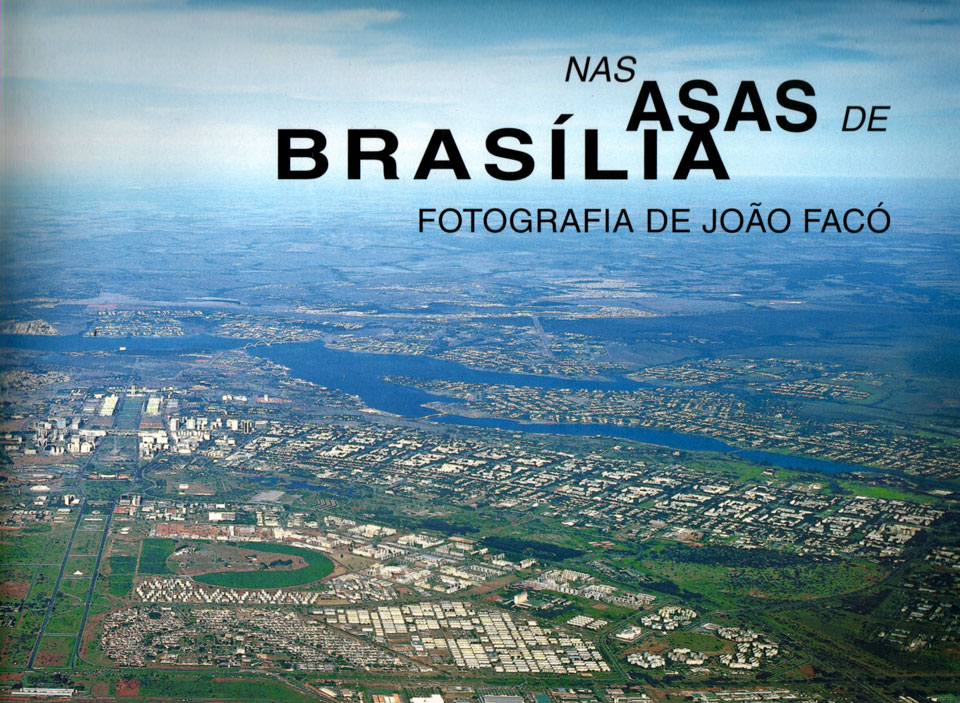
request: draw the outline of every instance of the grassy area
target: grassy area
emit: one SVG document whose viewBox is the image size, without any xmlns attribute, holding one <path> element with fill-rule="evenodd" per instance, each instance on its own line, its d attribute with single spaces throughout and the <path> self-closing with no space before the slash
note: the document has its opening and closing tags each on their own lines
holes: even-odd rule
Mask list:
<svg viewBox="0 0 960 703">
<path fill-rule="evenodd" d="M 113 574 L 108 579 L 108 591 L 110 595 L 120 598 L 124 598 L 131 592 L 133 584 L 133 576 L 129 574 Z"/>
<path fill-rule="evenodd" d="M 204 574 L 194 577 L 196 581 L 210 585 L 238 588 L 281 588 L 302 585 L 316 581 L 332 573 L 334 566 L 328 558 L 317 552 L 307 549 L 275 544 L 253 543 L 236 543 L 238 547 L 255 551 L 299 556 L 307 562 L 307 566 L 292 571 L 233 571 Z"/>
<path fill-rule="evenodd" d="M 0 651 L 0 666 L 9 667 L 21 667 L 25 666 L 35 643 L 39 624 L 35 628 L 32 624 L 24 627 L 9 630 L 3 629 L 0 638 L 3 642 L 3 647 Z"/>
<path fill-rule="evenodd" d="M 90 588 L 92 578 L 88 575 L 82 578 L 71 578 L 65 577 L 60 583 L 60 592 L 80 598 L 85 600 Z"/>
<path fill-rule="evenodd" d="M 102 516 L 96 516 L 101 518 L 100 522 L 96 522 L 89 519 L 85 519 L 75 536 L 71 551 L 71 555 L 82 555 L 97 554 L 104 526 Z"/>
<path fill-rule="evenodd" d="M 110 573 L 108 579 L 107 591 L 110 595 L 121 598 L 125 597 L 131 592 L 133 584 L 133 575 L 136 570 L 137 560 L 135 556 L 113 555 L 108 558 Z"/>
<path fill-rule="evenodd" d="M 75 637 L 43 636 L 35 661 L 35 666 L 40 667 L 61 667 L 67 665 L 71 654 L 75 645 Z"/>
<path fill-rule="evenodd" d="M 858 495 L 889 500 L 901 500 L 919 503 L 932 503 L 937 501 L 936 497 L 928 494 L 916 493 L 900 490 L 884 486 L 875 486 L 860 482 L 846 481 L 840 481 L 839 486 L 843 489 L 854 495 Z"/>
<path fill-rule="evenodd" d="M 32 580 L 37 567 L 8 567 L 4 564 L 0 564 L 0 578 L 4 587 L 2 592 L 0 592 L 0 603 L 5 602 L 17 602 L 23 599 L 28 592 Z"/>
<path fill-rule="evenodd" d="M 83 491 L 88 501 L 111 502 L 119 498 L 121 495 L 130 491 L 131 482 L 124 480 L 102 480 L 82 480 Z M 102 466 L 103 472 L 112 472 L 117 470 L 117 466 Z"/>
<path fill-rule="evenodd" d="M 52 616 L 47 624 L 46 633 L 61 633 L 65 634 L 76 633 L 79 629 L 85 602 L 77 598 L 67 596 L 61 593 L 57 597 Z"/>
<path fill-rule="evenodd" d="M 135 573 L 137 560 L 134 556 L 109 556 L 108 561 L 111 574 L 131 574 Z"/>
<path fill-rule="evenodd" d="M 715 561 L 700 558 L 694 548 L 666 549 L 662 556 L 656 553 L 647 553 L 630 563 L 635 569 L 656 579 L 670 582 L 689 592 L 701 594 L 720 604 L 740 604 L 757 599 L 790 600 L 802 601 L 853 592 L 880 581 L 888 573 L 883 567 L 869 562 L 856 562 L 839 559 L 828 561 L 818 561 L 801 558 L 793 560 L 794 555 L 773 553 L 756 556 L 761 550 L 751 550 L 756 565 L 724 563 L 725 553 L 714 550 L 711 556 L 720 558 Z"/>
<path fill-rule="evenodd" d="M 615 622 L 635 612 L 633 609 L 593 601 L 574 595 L 548 591 L 549 595 L 561 598 L 567 603 L 566 607 L 555 613 L 549 612 L 551 620 L 557 623 L 562 623 L 576 615 L 585 615 L 589 617 Z"/>
<path fill-rule="evenodd" d="M 60 524 L 47 530 L 23 529 L 4 533 L 0 545 L 0 563 L 11 565 L 17 563 L 42 564 L 59 564 L 63 557 L 73 526 L 72 524 Z"/>
<path fill-rule="evenodd" d="M 878 631 L 889 630 L 889 619 L 861 615 L 838 608 L 806 608 L 801 606 L 793 609 L 763 615 L 765 629 L 789 633 L 794 637 L 802 638 L 808 651 L 817 659 L 843 669 L 860 679 L 876 682 L 892 695 L 902 694 L 916 697 L 941 692 L 944 680 L 926 679 L 919 673 L 956 677 L 960 669 L 960 658 L 932 641 L 929 646 L 913 649 L 893 646 L 875 636 Z"/>
<path fill-rule="evenodd" d="M 691 632 L 671 632 L 665 637 L 671 647 L 682 648 L 688 648 L 692 650 L 712 654 L 719 653 L 729 648 L 725 642 L 715 636 Z"/>
<path fill-rule="evenodd" d="M 166 561 L 172 554 L 175 549 L 176 541 L 168 538 L 148 538 L 143 540 L 139 566 L 139 574 L 174 574 L 166 565 Z"/>
<path fill-rule="evenodd" d="M 64 575 L 68 576 L 72 575 L 79 570 L 83 576 L 91 576 L 96 566 L 96 558 L 93 556 L 70 556 L 67 560 Z"/>
<path fill-rule="evenodd" d="M 45 534 L 50 534 L 53 530 L 52 524 L 40 523 L 38 524 L 33 524 L 27 525 L 22 528 L 22 533 Z"/>
<path fill-rule="evenodd" d="M 272 701 L 296 703 L 315 700 L 276 681 L 250 678 L 232 678 L 194 675 L 190 676 L 162 673 L 138 674 L 139 696 L 169 699 L 179 698 L 256 701 Z"/>
<path fill-rule="evenodd" d="M 59 565 L 51 566 L 38 567 L 36 580 L 27 600 L 27 607 L 45 607 L 48 600 L 52 595 L 54 586 L 59 572 Z"/>
</svg>

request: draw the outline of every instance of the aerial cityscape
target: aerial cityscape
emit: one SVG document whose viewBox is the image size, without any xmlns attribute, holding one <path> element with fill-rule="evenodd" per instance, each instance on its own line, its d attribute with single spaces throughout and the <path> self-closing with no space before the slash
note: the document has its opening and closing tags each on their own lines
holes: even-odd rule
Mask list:
<svg viewBox="0 0 960 703">
<path fill-rule="evenodd" d="M 954 238 L 924 229 L 931 213 L 906 207 L 895 212 L 898 229 L 884 238 L 741 238 L 722 247 L 700 235 L 501 237 L 414 235 L 391 213 L 354 230 L 356 211 L 304 206 L 272 226 L 242 194 L 208 192 L 211 211 L 162 221 L 170 194 L 127 191 L 105 226 L 98 194 L 68 229 L 57 193 L 11 198 L 3 219 L 18 258 L 5 263 L 2 399 L 3 696 L 439 703 L 950 700 L 960 677 L 960 537 L 956 499 L 960 482 L 957 249 Z"/>
<path fill-rule="evenodd" d="M 931 1 L 561 0 L 378 0 L 9 0 L 1 3 L 0 328 L 0 701 L 287 703 L 960 703 L 960 3 Z"/>
</svg>

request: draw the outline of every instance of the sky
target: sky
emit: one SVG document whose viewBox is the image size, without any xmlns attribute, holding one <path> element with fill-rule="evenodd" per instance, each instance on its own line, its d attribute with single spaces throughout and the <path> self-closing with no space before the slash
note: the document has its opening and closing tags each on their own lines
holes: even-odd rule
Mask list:
<svg viewBox="0 0 960 703">
<path fill-rule="evenodd" d="M 241 178 L 254 182 L 275 181 L 277 128 L 311 128 L 325 132 L 331 169 L 324 179 L 344 182 L 347 128 L 387 128 L 399 135 L 399 176 L 411 180 L 432 129 L 451 128 L 475 181 L 486 181 L 484 141 L 489 130 L 517 126 L 532 135 L 537 178 L 549 177 L 549 132 L 558 114 L 569 113 L 568 176 L 573 181 L 582 170 L 582 129 L 599 129 L 602 167 L 627 168 L 640 179 L 641 138 L 624 130 L 642 80 L 657 80 L 673 117 L 683 112 L 676 95 L 682 82 L 696 77 L 716 83 L 722 120 L 741 81 L 756 80 L 772 121 L 777 86 L 786 79 L 802 79 L 814 86 L 818 125 L 805 134 L 761 133 L 751 125 L 714 136 L 731 177 L 959 177 L 960 162 L 960 3 L 880 0 L 868 2 L 567 2 L 396 2 L 216 1 L 7 0 L 3 5 L 3 179 L 117 179 L 133 183 L 169 183 Z M 628 83 L 565 83 L 568 58 L 637 56 L 637 79 Z M 890 105 L 885 133 L 842 133 L 840 127 L 846 105 Z M 670 180 L 688 135 L 660 135 L 660 179 Z M 377 179 L 372 167 L 363 180 Z"/>
</svg>

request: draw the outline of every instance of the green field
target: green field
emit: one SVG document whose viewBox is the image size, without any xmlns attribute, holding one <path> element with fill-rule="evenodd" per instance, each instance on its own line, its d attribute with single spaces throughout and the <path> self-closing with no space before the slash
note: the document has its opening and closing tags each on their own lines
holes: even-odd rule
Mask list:
<svg viewBox="0 0 960 703">
<path fill-rule="evenodd" d="M 60 581 L 60 592 L 66 595 L 73 596 L 85 600 L 90 588 L 92 580 L 88 575 L 82 578 L 71 578 L 67 577 Z"/>
<path fill-rule="evenodd" d="M 108 591 L 110 595 L 120 598 L 124 598 L 131 592 L 133 585 L 133 577 L 129 574 L 118 574 L 116 575 L 111 575 L 108 580 Z"/>
<path fill-rule="evenodd" d="M 84 606 L 84 601 L 79 598 L 68 596 L 62 593 L 58 593 L 52 615 L 47 624 L 46 633 L 62 633 L 67 634 L 78 632 Z"/>
<path fill-rule="evenodd" d="M 37 525 L 4 534 L 0 539 L 0 563 L 11 565 L 16 563 L 39 564 L 60 564 L 72 531 L 72 524 L 60 524 L 55 527 L 47 525 Z"/>
<path fill-rule="evenodd" d="M 37 571 L 37 576 L 26 603 L 28 607 L 37 608 L 46 607 L 48 599 L 52 596 L 53 590 L 59 571 L 59 565 L 55 566 L 47 566 L 39 567 Z"/>
<path fill-rule="evenodd" d="M 176 541 L 168 538 L 148 538 L 143 540 L 139 566 L 139 574 L 158 574 L 163 575 L 174 573 L 166 566 L 166 559 L 170 557 L 175 549 Z"/>
<path fill-rule="evenodd" d="M 128 556 L 110 556 L 108 559 L 111 574 L 131 574 L 135 573 L 137 560 L 136 557 Z"/>
<path fill-rule="evenodd" d="M 16 629 L 0 629 L 0 639 L 3 643 L 2 654 L 0 658 L 0 665 L 7 667 L 21 667 L 25 666 L 36 640 L 39 623 L 30 623 L 26 626 Z"/>
<path fill-rule="evenodd" d="M 333 572 L 333 564 L 328 558 L 317 552 L 311 550 L 284 545 L 240 542 L 236 546 L 254 551 L 300 556 L 307 562 L 307 566 L 300 569 L 289 571 L 247 571 L 215 572 L 194 577 L 196 581 L 210 585 L 238 588 L 282 588 L 307 584 L 319 580 Z"/>
<path fill-rule="evenodd" d="M 639 572 L 683 591 L 708 597 L 717 604 L 745 604 L 761 599 L 802 601 L 839 595 L 856 591 L 880 582 L 888 573 L 887 569 L 874 563 L 837 558 L 821 558 L 763 549 L 741 550 L 725 546 L 712 545 L 696 547 L 653 541 L 645 545 L 642 554 L 626 562 Z"/>
<path fill-rule="evenodd" d="M 579 596 L 550 591 L 550 595 L 565 601 L 566 605 L 561 609 L 553 609 L 545 612 L 551 621 L 559 624 L 576 615 L 584 615 L 597 619 L 601 619 L 614 622 L 634 613 L 635 611 L 629 608 L 592 601 Z"/>
<path fill-rule="evenodd" d="M 645 564 L 647 572 L 677 584 L 685 590 L 702 594 L 719 603 L 749 601 L 759 598 L 794 600 L 800 601 L 852 592 L 880 581 L 886 572 L 879 566 L 865 562 L 855 563 L 840 561 L 829 563 L 810 564 L 789 568 L 712 567 L 706 565 L 664 561 Z"/>
<path fill-rule="evenodd" d="M 0 563 L 0 580 L 9 586 L 17 586 L 15 590 L 0 593 L 0 603 L 5 602 L 15 603 L 23 599 L 20 590 L 29 591 L 29 586 L 38 567 L 8 567 L 4 564 Z"/>
<path fill-rule="evenodd" d="M 711 654 L 718 653 L 724 651 L 727 647 L 724 641 L 712 635 L 703 634 L 692 632 L 671 632 L 666 637 L 667 642 L 673 647 L 680 647 Z"/>
<path fill-rule="evenodd" d="M 83 521 L 75 536 L 71 551 L 71 555 L 81 555 L 96 554 L 98 550 L 104 526 L 102 516 L 97 516 L 101 518 L 99 522 L 88 518 Z"/>
<path fill-rule="evenodd" d="M 133 581 L 133 575 L 136 571 L 137 559 L 131 556 L 114 555 L 108 558 L 110 573 L 108 580 L 108 591 L 110 595 L 121 598 L 127 596 L 132 589 Z"/>
<path fill-rule="evenodd" d="M 88 577 L 92 575 L 96 565 L 96 558 L 92 556 L 70 556 L 67 560 L 64 574 L 67 576 L 73 575 L 77 570 L 83 575 Z"/>
<path fill-rule="evenodd" d="M 178 676 L 174 674 L 156 673 L 136 676 L 140 684 L 139 695 L 145 697 L 231 700 L 256 701 L 286 701 L 295 702 L 316 700 L 278 682 L 246 677 L 229 679 L 197 676 Z"/>
<path fill-rule="evenodd" d="M 38 668 L 49 667 L 53 667 L 57 668 L 67 665 L 75 644 L 76 638 L 72 637 L 44 636 L 38 649 L 35 664 Z"/>
</svg>

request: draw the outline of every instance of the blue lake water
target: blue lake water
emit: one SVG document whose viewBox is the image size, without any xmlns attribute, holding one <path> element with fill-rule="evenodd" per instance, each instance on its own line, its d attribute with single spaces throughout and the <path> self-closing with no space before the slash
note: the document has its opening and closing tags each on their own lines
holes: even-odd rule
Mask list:
<svg viewBox="0 0 960 703">
<path fill-rule="evenodd" d="M 788 468 L 833 474 L 862 469 L 858 467 L 816 458 L 781 454 L 756 450 L 747 450 L 727 444 L 720 440 L 708 436 L 683 434 L 646 428 L 614 425 L 579 424 L 525 424 L 514 421 L 488 418 L 476 418 L 447 415 L 437 418 L 444 422 L 515 431 L 582 436 L 598 436 L 623 439 L 688 451 L 711 451 L 734 454 L 753 462 Z"/>
<path fill-rule="evenodd" d="M 518 373 L 509 373 L 472 369 L 455 362 L 422 356 L 355 352 L 327 348 L 320 342 L 304 342 L 254 348 L 252 352 L 290 368 L 296 376 L 331 388 L 336 388 L 361 397 L 370 406 L 386 412 L 409 417 L 420 417 L 433 412 L 423 407 L 424 403 L 436 401 L 437 397 L 418 389 L 385 382 L 382 378 L 392 376 L 407 376 L 421 379 L 486 384 L 525 385 L 546 388 L 572 388 L 592 390 L 629 390 L 647 385 L 625 379 L 609 381 L 572 380 Z"/>
<path fill-rule="evenodd" d="M 423 407 L 425 403 L 436 402 L 438 398 L 419 389 L 396 385 L 382 380 L 388 376 L 407 376 L 430 380 L 596 390 L 630 390 L 649 385 L 626 379 L 610 381 L 579 381 L 516 373 L 507 373 L 470 369 L 458 363 L 413 355 L 361 353 L 329 349 L 318 341 L 255 348 L 253 352 L 286 366 L 297 377 L 359 396 L 371 407 L 405 417 L 422 417 L 433 412 Z M 738 448 L 711 437 L 643 428 L 603 424 L 532 424 L 497 418 L 480 418 L 446 414 L 430 418 L 439 422 L 511 431 L 580 436 L 599 436 L 624 439 L 663 446 L 678 450 L 732 453 L 752 461 L 781 467 L 834 474 L 863 468 L 822 459 Z"/>
<path fill-rule="evenodd" d="M 572 380 L 525 374 L 472 369 L 455 362 L 414 355 L 361 353 L 328 348 L 321 341 L 251 347 L 251 352 L 289 368 L 294 376 L 360 397 L 368 406 L 403 417 L 418 418 L 434 413 L 423 405 L 439 399 L 419 389 L 394 384 L 383 380 L 389 376 L 407 376 L 427 380 L 443 380 L 485 384 L 525 385 L 534 387 L 597 390 L 630 390 L 650 385 L 623 378 L 609 381 Z M 751 461 L 782 467 L 834 474 L 863 468 L 821 459 L 738 448 L 715 438 L 636 427 L 584 424 L 527 424 L 505 419 L 477 418 L 448 414 L 430 418 L 443 423 L 521 432 L 616 438 L 652 444 L 685 451 L 712 451 L 735 454 Z M 128 338 L 84 337 L 79 335 L 52 336 L 0 335 L 0 346 L 58 353 L 81 351 L 109 351 L 121 353 L 154 355 L 219 351 L 244 346 L 247 340 L 198 335 L 163 338 L 136 337 Z"/>
</svg>

